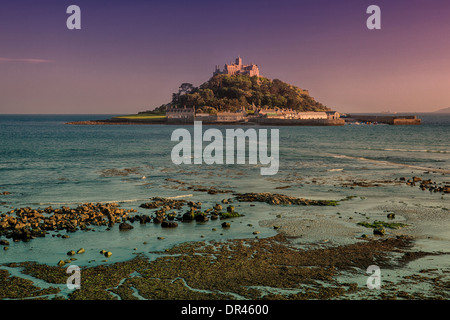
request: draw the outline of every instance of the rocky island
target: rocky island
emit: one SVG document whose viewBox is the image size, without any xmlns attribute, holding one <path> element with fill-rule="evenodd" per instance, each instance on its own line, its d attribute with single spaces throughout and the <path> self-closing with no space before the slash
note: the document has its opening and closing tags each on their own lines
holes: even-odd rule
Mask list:
<svg viewBox="0 0 450 320">
<path fill-rule="evenodd" d="M 343 116 L 338 112 L 332 110 L 314 99 L 307 90 L 300 88 L 277 79 L 272 80 L 260 75 L 258 66 L 254 64 L 246 65 L 242 63 L 242 59 L 238 57 L 234 63 L 225 64 L 223 71 L 217 65 L 212 77 L 206 82 L 195 88 L 191 83 L 182 83 L 177 92 L 172 94 L 172 101 L 153 110 L 143 111 L 133 115 L 116 116 L 110 119 L 74 122 L 68 124 L 97 125 L 113 124 L 117 125 L 130 124 L 191 124 L 195 121 L 201 121 L 206 124 L 273 125 L 278 126 L 282 125 L 293 126 L 303 125 L 316 126 L 339 126 L 357 121 L 365 123 L 381 123 L 395 125 L 415 125 L 420 124 L 420 120 L 415 116 Z"/>
</svg>

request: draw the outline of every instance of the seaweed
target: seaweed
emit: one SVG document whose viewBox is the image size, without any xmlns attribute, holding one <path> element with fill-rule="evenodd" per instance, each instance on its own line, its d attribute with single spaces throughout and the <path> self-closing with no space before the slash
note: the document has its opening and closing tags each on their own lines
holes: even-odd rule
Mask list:
<svg viewBox="0 0 450 320">
<path fill-rule="evenodd" d="M 407 224 L 399 223 L 387 222 L 375 220 L 373 223 L 363 222 L 359 222 L 356 224 L 363 226 L 367 228 L 371 228 L 376 229 L 385 227 L 391 229 L 401 229 L 399 228 L 410 226 Z"/>
</svg>

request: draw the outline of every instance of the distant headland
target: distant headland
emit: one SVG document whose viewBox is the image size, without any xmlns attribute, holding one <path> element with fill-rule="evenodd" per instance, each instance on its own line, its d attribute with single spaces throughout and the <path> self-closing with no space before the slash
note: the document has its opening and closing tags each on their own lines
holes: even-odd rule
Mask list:
<svg viewBox="0 0 450 320">
<path fill-rule="evenodd" d="M 444 114 L 450 113 L 450 107 L 446 107 L 448 108 L 444 108 L 436 111 L 433 113 Z"/>
<path fill-rule="evenodd" d="M 239 56 L 234 63 L 225 64 L 223 70 L 217 65 L 211 78 L 196 88 L 191 83 L 182 83 L 177 92 L 173 93 L 171 101 L 152 110 L 142 111 L 137 114 L 120 116 L 109 119 L 77 122 L 72 122 L 68 124 L 84 124 L 88 125 L 103 124 L 189 124 L 195 121 L 201 121 L 206 124 L 228 124 L 295 125 L 307 125 L 330 126 L 343 125 L 347 122 L 355 122 L 352 117 L 344 116 L 315 100 L 308 91 L 277 79 L 272 80 L 261 76 L 259 68 L 256 64 L 244 64 Z M 420 124 L 420 119 L 405 118 L 396 116 L 376 119 L 368 119 L 367 122 L 375 122 L 391 124 Z"/>
</svg>

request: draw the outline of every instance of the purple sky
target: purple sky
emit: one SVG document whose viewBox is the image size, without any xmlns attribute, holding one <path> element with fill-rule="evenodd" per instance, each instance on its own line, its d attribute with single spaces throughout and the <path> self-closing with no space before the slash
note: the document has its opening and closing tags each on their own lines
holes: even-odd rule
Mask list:
<svg viewBox="0 0 450 320">
<path fill-rule="evenodd" d="M 91 113 L 126 114 L 154 108 L 169 101 L 181 82 L 190 82 L 197 86 L 211 78 L 215 66 L 231 62 L 240 54 L 245 63 L 257 63 L 262 75 L 272 79 L 277 78 L 308 90 L 317 100 L 340 112 L 370 112 L 393 111 L 427 112 L 450 106 L 450 0 L 341 0 L 248 1 L 244 0 L 213 1 L 159 0 L 88 0 L 2 0 L 0 7 L 0 113 Z M 66 8 L 73 3 L 80 6 L 82 13 L 82 30 L 67 30 L 66 25 Z M 381 8 L 382 30 L 368 30 L 366 26 L 366 8 L 373 3 Z"/>
</svg>

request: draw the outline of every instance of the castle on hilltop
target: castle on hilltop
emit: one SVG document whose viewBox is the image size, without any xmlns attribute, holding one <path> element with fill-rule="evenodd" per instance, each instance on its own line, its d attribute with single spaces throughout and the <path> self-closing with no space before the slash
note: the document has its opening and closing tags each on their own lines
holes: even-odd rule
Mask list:
<svg viewBox="0 0 450 320">
<path fill-rule="evenodd" d="M 235 63 L 225 64 L 224 67 L 223 71 L 220 70 L 220 66 L 216 64 L 215 72 L 214 70 L 213 75 L 219 74 L 236 75 L 246 75 L 251 76 L 249 77 L 255 76 L 259 77 L 260 75 L 258 66 L 256 64 L 252 64 L 246 65 L 242 64 L 242 59 L 243 58 L 239 57 L 235 60 Z"/>
</svg>

